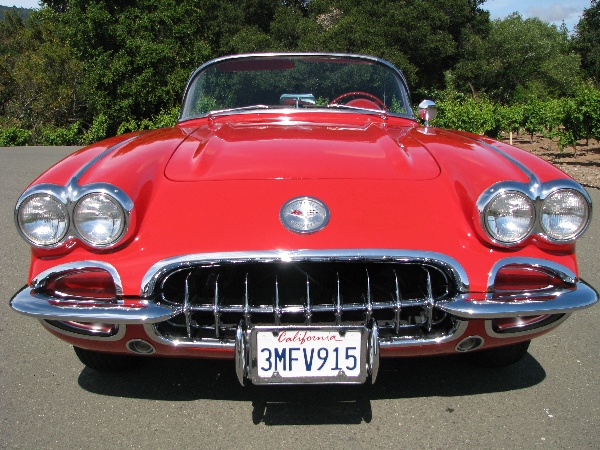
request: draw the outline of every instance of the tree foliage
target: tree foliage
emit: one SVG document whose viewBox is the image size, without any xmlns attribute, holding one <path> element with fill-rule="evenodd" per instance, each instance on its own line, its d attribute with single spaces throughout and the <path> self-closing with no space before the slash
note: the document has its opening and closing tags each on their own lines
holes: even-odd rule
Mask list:
<svg viewBox="0 0 600 450">
<path fill-rule="evenodd" d="M 466 53 L 452 70 L 457 83 L 464 91 L 468 85 L 474 93 L 483 92 L 499 101 L 508 102 L 518 100 L 531 95 L 556 97 L 573 94 L 574 88 L 580 78 L 580 56 L 570 50 L 569 36 L 565 27 L 561 29 L 537 19 L 523 19 L 519 14 L 515 13 L 502 20 L 495 20 L 487 37 L 482 39 L 478 36 L 472 36 L 465 48 Z"/>
<path fill-rule="evenodd" d="M 63 125 L 75 122 L 85 112 L 81 96 L 80 84 L 83 77 L 81 64 L 73 55 L 72 49 L 61 39 L 53 25 L 55 18 L 52 10 L 42 10 L 31 15 L 26 24 L 19 16 L 12 12 L 8 13 L 4 21 L 0 23 L 0 123 L 4 126 L 17 126 L 37 133 L 44 127 Z"/>
<path fill-rule="evenodd" d="M 567 97 L 580 106 L 582 89 L 597 89 L 583 82 L 579 56 L 589 77 L 598 83 L 600 10 L 596 0 L 585 11 L 573 40 L 566 31 L 538 20 L 515 15 L 491 22 L 482 0 L 247 0 L 236 2 L 219 0 L 41 0 L 42 7 L 25 20 L 11 11 L 0 24 L 0 126 L 3 142 L 52 143 L 90 142 L 114 133 L 173 124 L 187 77 L 196 67 L 212 58 L 231 53 L 269 51 L 327 51 L 371 54 L 388 60 L 405 72 L 416 100 L 428 95 L 439 101 L 448 126 L 493 134 L 508 129 L 546 130 L 551 125 L 538 125 L 543 121 L 555 123 L 537 109 L 523 106 Z M 592 133 L 573 131 L 573 136 Z"/>
<path fill-rule="evenodd" d="M 600 3 L 596 0 L 592 0 L 589 8 L 584 10 L 583 14 L 576 28 L 576 34 L 574 46 L 581 56 L 582 60 L 582 68 L 596 83 L 600 83 Z"/>
</svg>

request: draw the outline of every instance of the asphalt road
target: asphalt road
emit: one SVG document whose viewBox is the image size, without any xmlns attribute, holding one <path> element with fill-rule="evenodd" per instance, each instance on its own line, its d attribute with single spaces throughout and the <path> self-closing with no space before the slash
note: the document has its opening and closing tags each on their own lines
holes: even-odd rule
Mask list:
<svg viewBox="0 0 600 450">
<path fill-rule="evenodd" d="M 235 376 L 233 362 L 156 359 L 137 371 L 118 375 L 101 374 L 83 367 L 68 345 L 48 334 L 37 322 L 13 312 L 7 304 L 12 294 L 26 282 L 29 247 L 19 238 L 13 223 L 13 206 L 21 192 L 36 175 L 72 150 L 63 148 L 0 148 L 0 448 L 46 449 L 105 448 L 428 448 L 600 448 L 600 359 L 598 355 L 600 306 L 577 312 L 558 329 L 534 341 L 526 358 L 516 365 L 499 370 L 475 369 L 453 357 L 383 360 L 378 381 L 374 387 L 283 387 L 241 388 Z M 600 221 L 598 217 L 578 246 L 582 277 L 599 289 L 600 285 Z M 600 206 L 600 190 L 589 191 L 596 204 Z"/>
</svg>

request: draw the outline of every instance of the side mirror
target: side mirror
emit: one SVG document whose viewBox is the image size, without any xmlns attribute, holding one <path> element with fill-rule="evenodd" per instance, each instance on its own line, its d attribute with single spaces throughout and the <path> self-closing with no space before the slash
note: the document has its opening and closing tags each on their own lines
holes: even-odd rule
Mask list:
<svg viewBox="0 0 600 450">
<path fill-rule="evenodd" d="M 425 121 L 425 127 L 429 127 L 429 121 L 436 117 L 438 111 L 437 106 L 434 101 L 430 100 L 424 100 L 418 105 L 419 115 L 420 118 Z"/>
</svg>

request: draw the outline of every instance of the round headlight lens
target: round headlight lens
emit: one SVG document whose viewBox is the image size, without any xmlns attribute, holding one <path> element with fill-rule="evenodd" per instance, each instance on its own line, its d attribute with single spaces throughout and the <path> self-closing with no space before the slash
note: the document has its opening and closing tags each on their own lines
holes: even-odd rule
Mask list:
<svg viewBox="0 0 600 450">
<path fill-rule="evenodd" d="M 73 217 L 75 227 L 81 238 L 90 244 L 96 246 L 107 246 L 117 241 L 122 235 L 124 231 L 126 223 L 125 213 L 118 201 L 109 195 L 102 193 L 93 193 L 82 197 L 75 207 Z"/>
<path fill-rule="evenodd" d="M 19 227 L 24 236 L 33 244 L 37 246 L 51 246 L 56 244 L 61 241 L 67 233 L 68 227 L 68 217 L 66 206 L 55 197 L 48 194 L 35 194 L 28 197 L 19 205 L 18 209 L 17 218 Z"/>
<path fill-rule="evenodd" d="M 541 211 L 541 225 L 543 230 L 549 238 L 559 241 L 564 241 L 571 240 L 579 236 L 584 230 L 588 222 L 589 214 L 589 206 L 582 194 L 574 190 L 568 189 L 562 189 L 554 192 L 545 199 Z"/>
<path fill-rule="evenodd" d="M 533 228 L 535 216 L 533 202 L 523 193 L 516 191 L 505 191 L 495 196 L 484 208 L 484 221 L 486 230 L 493 239 L 502 243 L 509 244 L 515 244 L 525 239 L 529 234 Z"/>
</svg>

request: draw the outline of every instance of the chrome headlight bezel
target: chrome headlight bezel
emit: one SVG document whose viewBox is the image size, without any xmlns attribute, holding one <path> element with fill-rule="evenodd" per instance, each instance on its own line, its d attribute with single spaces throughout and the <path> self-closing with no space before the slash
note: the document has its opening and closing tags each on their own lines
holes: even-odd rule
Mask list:
<svg viewBox="0 0 600 450">
<path fill-rule="evenodd" d="M 81 197 L 74 205 L 72 215 L 72 219 L 73 225 L 79 237 L 88 244 L 100 248 L 107 247 L 119 241 L 126 229 L 127 221 L 127 216 L 123 207 L 116 198 L 105 192 L 91 192 Z"/>
<path fill-rule="evenodd" d="M 34 246 L 44 248 L 52 248 L 61 242 L 67 235 L 70 225 L 70 220 L 66 204 L 62 199 L 51 192 L 39 191 L 23 196 L 17 204 L 15 211 L 15 219 L 19 232 L 27 242 Z M 45 222 L 56 222 L 55 226 L 52 224 L 46 225 L 55 228 L 51 233 L 53 235 L 48 239 L 36 238 L 35 233 L 28 231 L 28 221 L 25 216 L 27 208 L 32 206 L 33 202 L 39 202 L 37 209 L 43 209 L 36 214 L 40 215 L 47 214 Z M 41 204 L 45 202 L 45 207 Z M 44 219 L 40 217 L 39 221 Z"/>
<path fill-rule="evenodd" d="M 502 190 L 491 198 L 485 205 L 482 212 L 484 228 L 489 237 L 495 242 L 505 245 L 515 245 L 524 241 L 530 234 L 534 227 L 536 216 L 533 201 L 523 192 L 516 190 Z"/>
<path fill-rule="evenodd" d="M 20 233 L 28 243 L 35 247 L 49 249 L 62 247 L 69 241 L 79 241 L 86 245 L 94 248 L 105 249 L 113 248 L 128 239 L 131 235 L 135 216 L 133 203 L 123 191 L 112 185 L 105 183 L 96 183 L 82 186 L 62 186 L 50 184 L 42 184 L 31 187 L 22 194 L 15 207 L 15 222 Z M 31 197 L 50 196 L 60 203 L 66 212 L 67 224 L 63 233 L 50 244 L 44 244 L 28 238 L 27 234 L 22 227 L 22 220 L 20 220 L 20 212 L 26 201 Z M 85 200 L 97 196 L 110 201 L 118 211 L 120 222 L 118 229 L 109 240 L 95 240 L 89 237 L 75 222 L 76 209 L 80 208 Z"/>
<path fill-rule="evenodd" d="M 591 209 L 588 201 L 584 195 L 579 191 L 574 189 L 567 188 L 554 190 L 543 201 L 540 210 L 540 225 L 546 237 L 553 242 L 568 242 L 577 239 L 585 230 L 590 221 Z M 557 229 L 565 226 L 565 218 L 568 216 L 573 217 L 578 224 L 571 224 L 574 229 L 563 234 Z M 563 220 L 559 218 L 560 224 L 553 224 L 554 220 L 548 216 L 558 216 L 562 216 Z M 568 199 L 564 198 L 558 200 L 562 205 L 556 203 L 558 196 L 568 196 Z M 558 208 L 562 211 L 557 214 L 556 208 Z M 579 209 L 578 213 L 575 209 Z"/>
<path fill-rule="evenodd" d="M 571 244 L 584 233 L 591 219 L 592 211 L 591 199 L 583 187 L 573 180 L 566 179 L 547 182 L 523 183 L 508 181 L 497 183 L 482 193 L 476 204 L 477 213 L 479 217 L 479 226 L 480 234 L 488 241 L 498 246 L 509 247 L 524 245 L 527 240 L 533 236 L 545 242 L 553 244 Z M 489 227 L 487 212 L 495 200 L 511 193 L 528 199 L 533 208 L 531 213 L 532 223 L 527 233 L 512 241 L 499 239 Z M 544 222 L 545 209 L 557 193 L 570 192 L 578 199 L 583 209 L 581 214 L 582 218 L 576 230 L 563 238 L 552 232 Z"/>
</svg>

